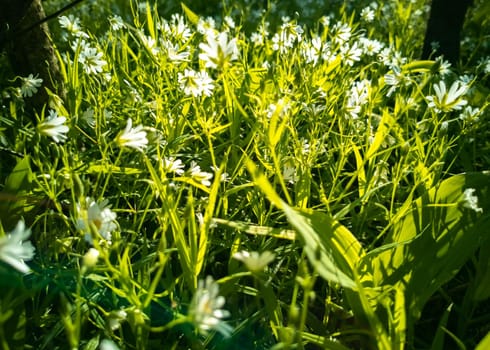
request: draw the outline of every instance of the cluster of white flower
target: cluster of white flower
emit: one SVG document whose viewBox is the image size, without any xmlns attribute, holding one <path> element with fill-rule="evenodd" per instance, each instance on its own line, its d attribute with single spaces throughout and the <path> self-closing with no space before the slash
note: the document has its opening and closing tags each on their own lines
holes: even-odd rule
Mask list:
<svg viewBox="0 0 490 350">
<path fill-rule="evenodd" d="M 211 96 L 214 88 L 213 80 L 206 71 L 197 72 L 191 69 L 185 69 L 184 73 L 178 73 L 178 80 L 180 87 L 186 95 L 191 95 L 195 97 L 206 96 Z"/>
<path fill-rule="evenodd" d="M 303 33 L 303 28 L 292 21 L 287 17 L 283 17 L 281 26 L 279 32 L 275 33 L 272 39 L 272 47 L 274 51 L 278 51 L 282 54 L 286 53 L 290 49 L 297 43 L 301 42 Z"/>
<path fill-rule="evenodd" d="M 238 260 L 244 263 L 248 270 L 252 272 L 260 272 L 264 270 L 270 262 L 271 263 L 275 258 L 275 254 L 269 251 L 265 251 L 261 253 L 254 251 L 250 252 L 246 251 L 241 251 L 234 254 L 233 258 Z"/>
<path fill-rule="evenodd" d="M 83 31 L 80 25 L 80 20 L 72 15 L 68 15 L 70 16 L 63 16 L 59 17 L 59 22 L 61 27 L 65 29 L 69 34 L 79 38 L 89 38 L 88 34 Z"/>
<path fill-rule="evenodd" d="M 368 103 L 369 99 L 370 85 L 370 80 L 362 80 L 360 81 L 354 82 L 351 88 L 348 92 L 348 94 L 345 108 L 350 117 L 354 119 L 358 119 L 362 106 Z"/>
</svg>

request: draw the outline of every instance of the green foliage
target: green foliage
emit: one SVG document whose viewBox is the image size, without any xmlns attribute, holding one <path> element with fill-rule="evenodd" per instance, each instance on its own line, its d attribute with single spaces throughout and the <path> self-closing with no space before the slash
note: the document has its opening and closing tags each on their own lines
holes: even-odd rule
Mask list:
<svg viewBox="0 0 490 350">
<path fill-rule="evenodd" d="M 472 30 L 477 20 L 488 27 L 480 12 L 483 2 L 476 4 L 463 45 L 464 67 L 450 67 L 442 60 L 418 61 L 427 14 L 424 1 L 296 1 L 121 2 L 86 2 L 50 25 L 67 91 L 65 101 L 52 93 L 44 109 L 29 117 L 25 102 L 43 86 L 35 77 L 14 77 L 2 66 L 0 105 L 1 183 L 0 194 L 0 284 L 0 348 L 11 348 L 230 349 L 377 348 L 381 349 L 475 347 L 488 331 L 489 238 L 486 228 L 489 218 L 488 69 L 483 32 Z M 11 264 L 24 259 L 33 272 L 22 276 Z M 61 7 L 61 1 L 44 1 L 48 14 Z M 21 218 L 28 225 L 24 232 L 12 231 Z M 28 257 L 27 239 L 36 247 L 34 259 Z"/>
</svg>

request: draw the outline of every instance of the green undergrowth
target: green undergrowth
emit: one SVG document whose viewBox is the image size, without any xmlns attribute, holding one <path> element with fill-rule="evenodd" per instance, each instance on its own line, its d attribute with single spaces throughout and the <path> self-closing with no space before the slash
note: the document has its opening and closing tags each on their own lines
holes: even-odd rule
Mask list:
<svg viewBox="0 0 490 350">
<path fill-rule="evenodd" d="M 0 345 L 6 349 L 431 349 L 486 347 L 490 321 L 490 282 L 489 237 L 490 203 L 488 83 L 489 73 L 488 20 L 479 13 L 487 6 L 478 0 L 470 12 L 464 34 L 461 64 L 452 66 L 441 58 L 419 61 L 428 8 L 424 1 L 350 2 L 293 1 L 235 1 L 159 4 L 116 1 L 99 6 L 90 2 L 50 23 L 64 79 L 65 101 L 52 93 L 44 109 L 33 114 L 26 108 L 29 97 L 44 87 L 35 77 L 13 77 L 3 69 L 0 121 L 1 182 L 0 201 Z M 47 10 L 61 7 L 59 1 L 47 1 Z"/>
</svg>

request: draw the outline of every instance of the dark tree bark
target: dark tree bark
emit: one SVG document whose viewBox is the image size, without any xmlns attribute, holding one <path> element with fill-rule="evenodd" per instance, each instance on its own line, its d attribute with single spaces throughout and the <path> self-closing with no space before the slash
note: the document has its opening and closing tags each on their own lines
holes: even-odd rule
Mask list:
<svg viewBox="0 0 490 350">
<path fill-rule="evenodd" d="M 27 100 L 28 105 L 38 111 L 48 102 L 48 94 L 44 88 L 47 88 L 57 94 L 64 99 L 63 79 L 60 73 L 59 63 L 54 51 L 47 24 L 43 23 L 31 28 L 32 25 L 39 22 L 45 18 L 45 14 L 40 0 L 0 0 L 0 24 L 2 25 L 3 37 L 3 46 L 7 53 L 13 72 L 20 76 L 25 77 L 30 74 L 39 75 L 43 80 L 42 88 L 33 96 Z"/>
<path fill-rule="evenodd" d="M 473 0 L 432 0 L 431 10 L 424 42 L 422 57 L 425 59 L 429 58 L 433 50 L 430 43 L 436 42 L 439 46 L 435 51 L 436 56 L 443 55 L 445 59 L 454 64 L 458 63 L 460 51 L 460 37 L 467 9 L 471 4 Z"/>
</svg>

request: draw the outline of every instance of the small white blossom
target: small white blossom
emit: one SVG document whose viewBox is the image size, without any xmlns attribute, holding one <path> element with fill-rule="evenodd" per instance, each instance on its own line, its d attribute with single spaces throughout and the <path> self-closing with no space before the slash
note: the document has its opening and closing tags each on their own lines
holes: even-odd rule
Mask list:
<svg viewBox="0 0 490 350">
<path fill-rule="evenodd" d="M 120 16 L 116 15 L 115 15 L 111 17 L 110 16 L 109 21 L 111 28 L 113 31 L 117 31 L 123 28 L 124 28 L 125 25 L 123 20 Z"/>
<path fill-rule="evenodd" d="M 111 242 L 112 233 L 117 227 L 116 214 L 112 211 L 107 199 L 105 199 L 98 203 L 91 197 L 87 197 L 84 203 L 78 203 L 77 206 L 78 218 L 76 222 L 77 229 L 81 231 L 85 234 L 85 240 L 90 243 L 93 243 L 92 234 L 92 229 L 95 229 L 97 234 L 101 236 L 105 240 Z"/>
<path fill-rule="evenodd" d="M 208 17 L 204 19 L 200 18 L 197 24 L 197 31 L 201 34 L 212 34 L 214 33 L 215 25 L 215 21 L 212 17 Z"/>
<path fill-rule="evenodd" d="M 453 110 L 460 110 L 463 106 L 467 104 L 466 100 L 462 98 L 467 91 L 468 87 L 464 84 L 458 81 L 455 81 L 450 88 L 448 92 L 444 81 L 440 81 L 438 84 L 434 84 L 433 88 L 436 95 L 427 96 L 428 106 L 434 109 L 435 112 L 449 112 Z"/>
<path fill-rule="evenodd" d="M 225 24 L 226 22 L 227 27 L 231 29 L 235 28 L 235 21 L 229 16 L 225 16 L 224 21 Z"/>
<path fill-rule="evenodd" d="M 345 43 L 350 39 L 352 35 L 352 31 L 351 27 L 347 24 L 341 22 L 337 22 L 333 27 L 332 30 L 334 34 L 333 41 L 339 44 L 339 45 L 343 45 Z"/>
<path fill-rule="evenodd" d="M 471 122 L 478 122 L 479 119 L 478 116 L 480 112 L 480 109 L 476 107 L 467 106 L 466 105 L 458 119 L 460 119 L 464 121 Z"/>
<path fill-rule="evenodd" d="M 31 271 L 29 266 L 24 262 L 33 259 L 36 250 L 30 241 L 25 242 L 31 234 L 31 230 L 25 227 L 24 221 L 20 220 L 17 224 L 13 231 L 2 237 L 0 237 L 0 259 L 22 273 L 26 274 Z"/>
<path fill-rule="evenodd" d="M 351 46 L 349 43 L 344 44 L 340 49 L 341 56 L 345 64 L 350 65 L 348 66 L 353 66 L 354 63 L 360 60 L 363 50 L 359 47 L 357 42 L 353 42 Z"/>
<path fill-rule="evenodd" d="M 195 97 L 198 97 L 203 95 L 207 96 L 211 96 L 214 88 L 213 80 L 206 71 L 197 72 L 193 70 L 189 69 L 185 69 L 184 74 L 178 72 L 178 80 L 180 87 L 186 95 L 191 95 Z"/>
<path fill-rule="evenodd" d="M 68 33 L 73 35 L 73 36 L 81 38 L 89 38 L 88 34 L 84 32 L 83 31 L 80 25 L 80 23 L 79 19 L 74 17 L 73 15 L 68 15 L 70 16 L 62 16 L 59 18 L 59 22 L 61 27 L 67 30 Z"/>
<path fill-rule="evenodd" d="M 122 322 L 126 320 L 128 315 L 126 311 L 122 310 L 118 310 L 116 311 L 112 311 L 109 316 L 108 320 L 108 324 L 111 330 L 114 331 L 120 328 Z"/>
<path fill-rule="evenodd" d="M 211 330 L 217 331 L 226 337 L 230 335 L 232 331 L 231 327 L 222 321 L 223 318 L 229 317 L 230 313 L 226 310 L 221 309 L 225 303 L 225 298 L 219 295 L 219 285 L 215 282 L 211 276 L 207 276 L 205 281 L 200 280 L 192 301 L 189 313 L 192 321 L 202 334 L 206 335 Z"/>
<path fill-rule="evenodd" d="M 178 44 L 173 44 L 169 41 L 168 40 L 164 40 L 162 44 L 162 46 L 165 50 L 167 54 L 168 58 L 171 62 L 178 63 L 188 61 L 190 54 L 188 51 L 181 51 Z"/>
<path fill-rule="evenodd" d="M 478 197 L 474 194 L 476 190 L 473 188 L 466 188 L 463 194 L 462 203 L 463 207 L 473 210 L 476 212 L 483 212 L 482 208 L 478 207 Z"/>
<path fill-rule="evenodd" d="M 205 172 L 201 170 L 200 166 L 198 165 L 194 162 L 191 163 L 190 174 L 191 178 L 197 182 L 198 182 L 207 187 L 209 187 L 211 184 L 210 180 L 212 179 L 213 175 L 212 173 Z"/>
<path fill-rule="evenodd" d="M 359 39 L 360 44 L 362 48 L 363 53 L 369 56 L 373 56 L 379 54 L 382 48 L 383 48 L 383 44 L 377 40 L 370 39 L 363 37 Z"/>
<path fill-rule="evenodd" d="M 239 56 L 239 52 L 236 37 L 229 41 L 227 32 L 222 32 L 216 35 L 208 31 L 207 36 L 207 42 L 198 44 L 201 51 L 199 55 L 199 59 L 205 62 L 205 68 L 215 68 L 222 69 L 227 67 L 231 61 L 237 60 Z"/>
<path fill-rule="evenodd" d="M 38 76 L 37 74 L 34 78 L 33 74 L 29 74 L 29 76 L 21 79 L 22 80 L 21 93 L 23 97 L 30 97 L 34 94 L 37 93 L 39 87 L 42 85 L 43 79 L 39 78 L 37 78 Z"/>
<path fill-rule="evenodd" d="M 170 172 L 174 173 L 179 176 L 184 174 L 184 165 L 180 159 L 176 159 L 172 157 L 168 158 L 164 158 L 163 161 L 163 167 L 166 172 Z"/>
<path fill-rule="evenodd" d="M 107 63 L 103 58 L 103 54 L 96 48 L 92 47 L 84 42 L 81 43 L 81 49 L 78 58 L 78 62 L 82 64 L 85 72 L 88 74 L 97 74 L 102 72 L 103 68 Z"/>
<path fill-rule="evenodd" d="M 99 350 L 119 350 L 120 348 L 111 340 L 107 339 L 103 339 L 100 343 L 99 346 Z"/>
<path fill-rule="evenodd" d="M 148 144 L 147 134 L 142 125 L 139 125 L 133 128 L 132 125 L 132 120 L 130 117 L 127 121 L 126 129 L 118 135 L 116 139 L 116 143 L 121 147 L 126 147 L 133 148 L 137 150 L 142 152 L 146 148 Z"/>
<path fill-rule="evenodd" d="M 153 38 L 151 36 L 147 36 L 142 34 L 140 36 L 143 43 L 146 48 L 150 51 L 153 56 L 157 56 L 160 52 L 157 41 Z"/>
<path fill-rule="evenodd" d="M 360 14 L 362 20 L 366 22 L 367 23 L 369 23 L 373 21 L 375 16 L 375 12 L 369 7 L 365 7 L 367 8 L 363 8 Z"/>
<path fill-rule="evenodd" d="M 362 106 L 368 103 L 369 99 L 370 82 L 367 80 L 360 80 L 362 81 L 355 82 L 352 86 L 348 94 L 346 105 L 346 110 L 350 115 L 353 119 L 357 119 L 361 110 Z"/>
<path fill-rule="evenodd" d="M 258 272 L 264 270 L 265 267 L 275 259 L 275 254 L 269 251 L 264 251 L 266 252 L 260 253 L 255 251 L 251 252 L 245 251 L 234 253 L 233 258 L 243 262 L 249 271 L 254 272 Z"/>
<path fill-rule="evenodd" d="M 38 124 L 38 130 L 40 134 L 51 137 L 56 143 L 63 142 L 67 139 L 66 135 L 69 131 L 69 127 L 63 124 L 66 122 L 66 117 L 62 116 L 58 116 L 55 110 L 49 110 L 49 116 L 44 120 Z"/>
</svg>

